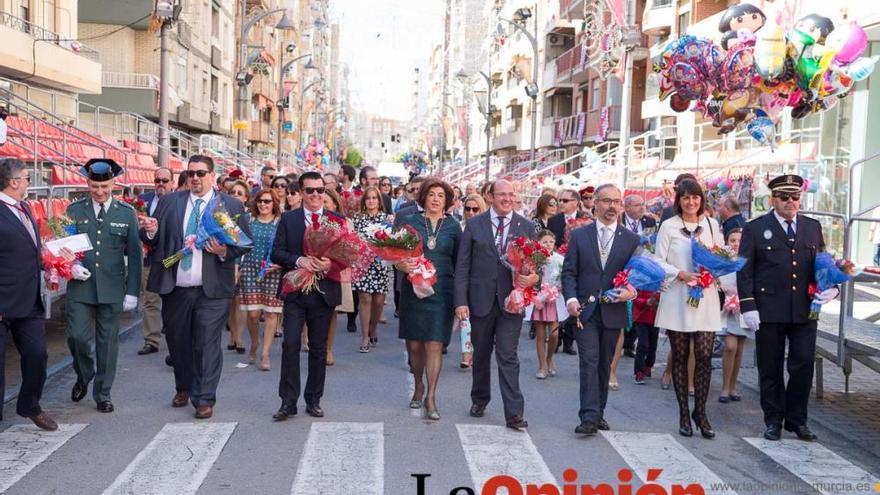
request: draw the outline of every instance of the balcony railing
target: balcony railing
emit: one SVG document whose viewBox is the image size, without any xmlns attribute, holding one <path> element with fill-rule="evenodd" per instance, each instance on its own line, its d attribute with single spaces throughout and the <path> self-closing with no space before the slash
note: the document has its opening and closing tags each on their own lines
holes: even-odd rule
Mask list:
<svg viewBox="0 0 880 495">
<path fill-rule="evenodd" d="M 587 69 L 589 64 L 589 59 L 587 50 L 585 44 L 581 43 L 564 52 L 558 57 L 554 61 L 556 68 L 557 77 L 568 76 Z"/>
<path fill-rule="evenodd" d="M 560 15 L 564 17 L 567 13 L 573 2 L 574 4 L 574 0 L 560 0 Z"/>
<path fill-rule="evenodd" d="M 654 0 L 653 3 L 652 8 L 657 8 L 668 7 L 672 5 L 672 0 Z"/>
<path fill-rule="evenodd" d="M 591 110 L 587 113 L 586 132 L 586 138 L 599 141 L 607 140 L 611 132 L 618 132 L 620 128 L 621 107 L 618 105 L 613 105 Z"/>
<path fill-rule="evenodd" d="M 99 53 L 95 50 L 86 46 L 79 42 L 74 40 L 63 39 L 56 33 L 25 20 L 5 12 L 0 12 L 0 25 L 28 34 L 34 39 L 54 44 L 71 52 L 82 56 L 90 60 L 99 62 Z"/>
<path fill-rule="evenodd" d="M 581 144 L 585 135 L 586 127 L 586 118 L 587 114 L 584 111 L 579 114 L 559 119 L 555 121 L 553 139 L 554 145 L 558 147 L 569 144 Z"/>
<path fill-rule="evenodd" d="M 159 90 L 159 78 L 152 74 L 112 72 L 102 72 L 102 87 L 121 88 L 148 89 Z"/>
</svg>

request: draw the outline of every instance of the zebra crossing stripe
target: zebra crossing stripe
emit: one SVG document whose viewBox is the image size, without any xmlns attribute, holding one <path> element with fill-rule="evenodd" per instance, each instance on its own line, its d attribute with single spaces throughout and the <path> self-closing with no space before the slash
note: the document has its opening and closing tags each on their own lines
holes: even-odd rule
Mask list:
<svg viewBox="0 0 880 495">
<path fill-rule="evenodd" d="M 520 481 L 522 485 L 531 484 L 539 485 L 548 484 L 558 486 L 555 478 L 537 450 L 528 433 L 514 430 L 501 426 L 491 425 L 457 424 L 457 428 L 476 493 L 480 493 L 488 478 L 499 475 L 508 475 Z"/>
<path fill-rule="evenodd" d="M 671 486 L 675 484 L 685 486 L 696 483 L 703 487 L 705 494 L 713 494 L 736 495 L 735 491 L 726 486 L 721 479 L 669 434 L 603 431 L 602 434 L 624 460 L 644 482 L 652 481 L 665 487 L 667 492 L 671 492 Z M 646 480 L 648 471 L 661 468 L 662 472 L 656 480 Z"/>
<path fill-rule="evenodd" d="M 120 494 L 170 494 L 183 495 L 196 493 L 236 427 L 238 423 L 168 423 L 153 438 L 150 442 L 103 493 L 107 495 Z"/>
<path fill-rule="evenodd" d="M 54 452 L 86 427 L 86 424 L 59 424 L 59 429 L 53 432 L 41 430 L 32 425 L 19 424 L 11 426 L 0 433 L 0 493 L 4 492 L 46 459 Z"/>
<path fill-rule="evenodd" d="M 384 495 L 384 423 L 329 422 L 312 423 L 298 467 L 291 491 L 292 495 L 318 495 L 339 494 Z"/>
<path fill-rule="evenodd" d="M 819 443 L 794 440 L 769 441 L 763 438 L 745 438 L 746 441 L 805 482 L 818 492 L 829 495 L 863 494 L 875 489 L 878 478 L 849 462 Z"/>
</svg>

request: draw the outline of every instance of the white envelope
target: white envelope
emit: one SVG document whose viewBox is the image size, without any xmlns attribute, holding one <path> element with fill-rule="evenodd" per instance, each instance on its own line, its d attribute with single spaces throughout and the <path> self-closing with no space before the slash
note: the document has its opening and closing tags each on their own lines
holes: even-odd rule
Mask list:
<svg viewBox="0 0 880 495">
<path fill-rule="evenodd" d="M 45 243 L 46 248 L 54 255 L 58 256 L 60 249 L 65 247 L 75 254 L 78 253 L 88 251 L 93 249 L 92 244 L 87 234 L 84 233 L 80 234 L 72 235 L 65 238 L 49 241 Z"/>
</svg>

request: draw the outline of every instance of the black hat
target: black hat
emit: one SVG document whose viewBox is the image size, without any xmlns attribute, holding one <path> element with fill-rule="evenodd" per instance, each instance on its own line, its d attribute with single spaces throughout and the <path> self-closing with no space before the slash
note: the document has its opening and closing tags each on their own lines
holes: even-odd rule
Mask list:
<svg viewBox="0 0 880 495">
<path fill-rule="evenodd" d="M 122 174 L 124 169 L 112 159 L 102 158 L 96 158 L 88 161 L 80 170 L 80 174 L 93 181 L 100 182 L 107 181 Z"/>
<path fill-rule="evenodd" d="M 793 193 L 797 193 L 801 192 L 804 184 L 804 179 L 798 175 L 790 174 L 786 174 L 777 177 L 771 180 L 768 185 L 769 189 L 773 192 Z"/>
</svg>

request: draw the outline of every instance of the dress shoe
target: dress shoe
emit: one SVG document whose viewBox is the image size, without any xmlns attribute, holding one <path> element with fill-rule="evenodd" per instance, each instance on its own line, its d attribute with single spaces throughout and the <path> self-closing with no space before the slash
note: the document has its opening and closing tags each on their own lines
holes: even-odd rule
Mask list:
<svg viewBox="0 0 880 495">
<path fill-rule="evenodd" d="M 597 434 L 598 428 L 596 424 L 591 422 L 583 422 L 575 428 L 575 434 L 586 435 L 591 436 Z"/>
<path fill-rule="evenodd" d="M 114 407 L 111 401 L 102 401 L 97 403 L 97 409 L 99 412 L 106 413 L 110 413 L 114 411 Z"/>
<path fill-rule="evenodd" d="M 469 413 L 471 417 L 480 418 L 484 416 L 485 410 L 486 405 L 481 405 L 473 404 L 471 408 Z"/>
<path fill-rule="evenodd" d="M 506 422 L 506 426 L 512 429 L 519 430 L 527 428 L 528 424 L 526 420 L 521 416 L 514 416 L 507 419 Z"/>
<path fill-rule="evenodd" d="M 679 435 L 686 437 L 693 437 L 693 432 L 690 418 L 686 413 L 684 416 L 680 416 L 680 422 Z"/>
<path fill-rule="evenodd" d="M 190 397 L 187 392 L 179 392 L 175 394 L 172 400 L 172 407 L 176 408 L 185 407 L 189 401 Z"/>
<path fill-rule="evenodd" d="M 139 355 L 145 355 L 155 353 L 159 351 L 158 347 L 152 345 L 147 343 L 136 353 Z"/>
<path fill-rule="evenodd" d="M 71 400 L 74 402 L 78 402 L 82 400 L 86 396 L 88 389 L 88 384 L 83 384 L 78 381 L 74 385 L 71 392 Z"/>
<path fill-rule="evenodd" d="M 781 429 L 780 425 L 776 424 L 770 424 L 766 429 L 763 435 L 765 439 L 773 441 L 778 441 L 781 437 Z"/>
<path fill-rule="evenodd" d="M 786 430 L 795 433 L 800 440 L 807 441 L 814 441 L 817 439 L 817 435 L 816 435 L 805 425 L 794 426 L 786 424 L 784 428 Z"/>
<path fill-rule="evenodd" d="M 605 431 L 609 431 L 610 430 L 610 426 L 604 418 L 600 418 L 596 424 L 596 428 L 599 430 Z"/>
<path fill-rule="evenodd" d="M 43 430 L 50 431 L 56 431 L 58 428 L 58 424 L 49 416 L 45 412 L 41 412 L 28 418 L 39 428 Z"/>
<path fill-rule="evenodd" d="M 727 395 L 721 395 L 720 397 L 719 395 L 718 401 L 721 403 L 729 403 L 730 401 L 730 397 Z"/>
<path fill-rule="evenodd" d="M 694 421 L 700 432 L 703 437 L 707 439 L 711 439 L 715 437 L 715 433 L 710 424 L 705 416 L 700 417 L 693 413 L 693 417 Z"/>
<path fill-rule="evenodd" d="M 296 416 L 298 412 L 296 406 L 289 404 L 282 404 L 278 411 L 272 416 L 275 421 L 283 421 L 289 418 L 289 417 Z"/>
<path fill-rule="evenodd" d="M 166 356 L 165 360 L 165 364 L 170 367 L 173 367 L 173 361 L 170 355 L 170 354 Z"/>
<path fill-rule="evenodd" d="M 728 396 L 730 401 L 737 402 L 741 401 L 742 399 L 743 398 L 739 395 L 735 394 L 731 394 Z"/>
<path fill-rule="evenodd" d="M 313 417 L 320 418 L 324 417 L 324 413 L 321 407 L 317 403 L 312 405 L 307 405 L 306 410 L 307 414 Z"/>
<path fill-rule="evenodd" d="M 566 347 L 568 348 L 563 348 L 563 352 L 570 355 L 577 355 L 577 351 L 572 347 Z"/>
<path fill-rule="evenodd" d="M 196 408 L 195 417 L 197 419 L 207 419 L 212 417 L 213 413 L 213 407 L 206 405 L 201 405 Z"/>
</svg>

